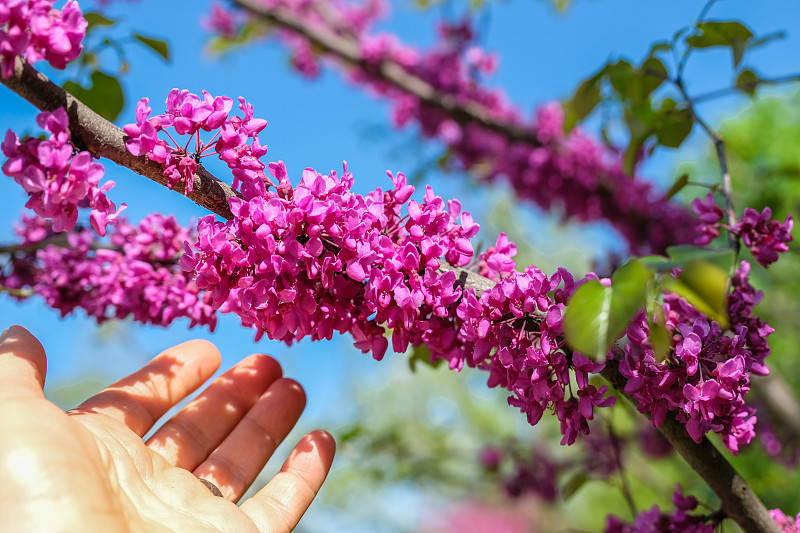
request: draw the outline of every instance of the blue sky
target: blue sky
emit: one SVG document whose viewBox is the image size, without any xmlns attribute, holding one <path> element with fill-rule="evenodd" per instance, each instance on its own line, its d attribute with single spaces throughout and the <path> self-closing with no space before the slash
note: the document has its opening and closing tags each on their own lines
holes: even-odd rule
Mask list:
<svg viewBox="0 0 800 533">
<path fill-rule="evenodd" d="M 220 60 L 203 53 L 207 37 L 197 23 L 207 9 L 207 1 L 175 2 L 113 2 L 108 14 L 125 18 L 126 27 L 170 41 L 172 60 L 166 66 L 148 51 L 130 45 L 131 72 L 124 79 L 129 105 L 119 124 L 132 121 L 135 100 L 147 95 L 156 114 L 170 89 L 177 87 L 233 97 L 243 95 L 270 124 L 260 138 L 269 145 L 268 160 L 284 159 L 294 182 L 307 165 L 323 172 L 340 168 L 343 159 L 356 177 L 356 189 L 361 193 L 386 184 L 385 170 L 413 172 L 426 152 L 412 141 L 410 132 L 395 133 L 387 125 L 387 106 L 347 83 L 335 72 L 326 69 L 318 80 L 308 82 L 288 70 L 285 52 L 274 42 L 248 48 Z M 49 382 L 72 382 L 92 372 L 112 379 L 127 374 L 167 346 L 192 338 L 209 338 L 223 351 L 225 369 L 250 352 L 260 351 L 276 355 L 289 373 L 307 387 L 309 399 L 306 419 L 309 425 L 329 427 L 347 419 L 352 408 L 349 384 L 354 377 L 366 388 L 377 386 L 405 366 L 377 362 L 353 349 L 348 338 L 315 345 L 304 342 L 290 348 L 267 340 L 258 343 L 230 317 L 222 320 L 215 335 L 179 324 L 167 331 L 125 323 L 107 328 L 100 336 L 94 323 L 80 314 L 63 320 L 35 298 L 21 305 L 6 298 L 0 299 L 0 325 L 24 324 L 42 340 L 49 354 Z M 685 0 L 665 2 L 606 0 L 576 0 L 571 10 L 560 15 L 542 0 L 514 0 L 492 4 L 482 44 L 501 53 L 500 71 L 489 82 L 504 88 L 512 101 L 531 114 L 538 104 L 567 97 L 580 80 L 611 58 L 626 57 L 639 61 L 653 41 L 665 39 L 694 20 L 704 2 Z M 788 30 L 788 38 L 756 51 L 752 60 L 766 77 L 800 72 L 800 8 L 794 0 L 749 1 L 723 0 L 713 8 L 709 17 L 742 19 L 760 33 Z M 114 200 L 128 202 L 128 217 L 138 219 L 152 211 L 172 213 L 181 221 L 206 214 L 194 204 L 109 162 L 105 174 L 119 184 L 110 194 Z M 547 262 L 574 261 L 575 251 L 591 241 L 613 248 L 614 242 L 603 229 L 563 230 L 553 239 L 554 224 L 532 210 L 520 214 L 541 228 L 533 238 Z M 419 11 L 408 1 L 393 3 L 393 14 L 381 27 L 423 47 L 432 42 L 434 23 L 444 10 Z M 697 93 L 728 85 L 731 78 L 728 52 L 700 53 L 690 63 L 686 74 L 690 91 Z M 446 198 L 457 197 L 473 212 L 486 212 L 488 193 L 455 176 L 430 175 L 436 192 Z M 33 130 L 36 111 L 27 103 L 0 85 L 0 129 Z M 11 224 L 24 204 L 24 195 L 10 179 L 4 178 L 0 203 L 0 239 L 5 241 L 11 236 Z M 663 185 L 671 182 L 671 169 L 679 155 L 667 152 L 651 160 L 644 172 Z M 744 103 L 741 98 L 726 98 L 700 108 L 713 124 L 730 115 Z M 699 138 L 689 152 L 694 157 L 702 145 Z M 465 2 L 451 2 L 451 11 L 458 12 Z"/>
</svg>

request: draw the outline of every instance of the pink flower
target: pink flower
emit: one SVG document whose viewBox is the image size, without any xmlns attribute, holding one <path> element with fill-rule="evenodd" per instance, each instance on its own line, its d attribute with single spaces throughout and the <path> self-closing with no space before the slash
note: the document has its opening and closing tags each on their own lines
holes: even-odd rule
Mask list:
<svg viewBox="0 0 800 533">
<path fill-rule="evenodd" d="M 760 214 L 754 209 L 746 208 L 738 224 L 732 229 L 740 235 L 745 245 L 749 247 L 751 251 L 761 265 L 767 267 L 778 259 L 778 254 L 788 251 L 788 243 L 792 241 L 791 231 L 793 227 L 792 215 L 788 215 L 783 223 L 776 220 L 771 220 L 772 213 L 770 207 L 765 207 Z"/>
<path fill-rule="evenodd" d="M 26 206 L 42 217 L 51 219 L 53 231 L 71 231 L 77 223 L 79 207 L 92 207 L 90 222 L 100 236 L 104 235 L 106 225 L 115 219 L 118 212 L 115 204 L 106 197 L 105 193 L 113 187 L 114 183 L 110 181 L 100 187 L 99 182 L 104 173 L 103 166 L 94 161 L 90 153 L 83 151 L 73 154 L 69 130 L 69 117 L 62 107 L 51 113 L 44 112 L 38 115 L 37 123 L 51 134 L 46 140 L 29 138 L 21 142 L 13 132 L 8 131 L 2 145 L 2 151 L 8 158 L 2 169 L 5 174 L 13 178 L 30 195 Z"/>
</svg>

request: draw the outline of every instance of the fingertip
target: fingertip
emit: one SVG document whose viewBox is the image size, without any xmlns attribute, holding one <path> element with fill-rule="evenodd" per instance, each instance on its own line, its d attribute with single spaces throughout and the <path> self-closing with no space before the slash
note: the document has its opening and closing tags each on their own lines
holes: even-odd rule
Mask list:
<svg viewBox="0 0 800 533">
<path fill-rule="evenodd" d="M 304 410 L 307 403 L 307 396 L 304 388 L 299 382 L 291 378 L 283 377 L 275 381 L 271 388 L 274 387 L 278 387 L 282 389 L 286 389 L 294 398 L 299 404 L 300 411 Z M 269 389 L 266 393 L 270 393 Z"/>
<path fill-rule="evenodd" d="M 303 473 L 302 477 L 308 476 L 318 480 L 320 485 L 325 478 L 332 464 L 335 455 L 336 445 L 335 440 L 331 434 L 323 430 L 315 430 L 304 436 L 295 447 L 283 465 L 282 471 L 290 471 Z"/>
<path fill-rule="evenodd" d="M 182 362 L 197 362 L 201 363 L 204 370 L 208 373 L 207 377 L 211 375 L 220 367 L 222 360 L 221 353 L 214 343 L 204 339 L 194 339 L 174 346 L 160 353 L 151 363 L 161 358 L 172 359 Z"/>
<path fill-rule="evenodd" d="M 261 353 L 253 353 L 236 364 L 235 368 L 244 368 L 251 369 L 260 374 L 271 376 L 271 381 L 275 381 L 283 376 L 283 370 L 281 365 L 274 357 Z"/>
<path fill-rule="evenodd" d="M 5 378 L 10 379 L 19 378 L 23 380 L 35 378 L 41 390 L 44 386 L 47 368 L 46 355 L 44 348 L 38 339 L 31 334 L 26 328 L 14 324 L 0 335 L 0 360 L 8 359 L 3 366 L 5 371 L 1 375 Z M 23 366 L 19 365 L 19 361 L 27 361 L 27 365 Z M 32 376 L 24 374 L 30 374 L 31 367 L 33 371 Z"/>
</svg>

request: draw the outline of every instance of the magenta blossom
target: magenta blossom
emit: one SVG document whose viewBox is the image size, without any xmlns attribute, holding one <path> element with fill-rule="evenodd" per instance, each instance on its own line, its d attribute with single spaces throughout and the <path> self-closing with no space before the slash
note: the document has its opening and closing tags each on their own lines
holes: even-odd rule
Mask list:
<svg viewBox="0 0 800 533">
<path fill-rule="evenodd" d="M 64 69 L 67 63 L 77 58 L 82 49 L 82 42 L 88 25 L 76 1 L 69 0 L 61 11 L 52 8 L 53 1 L 48 0 L 16 0 L 4 2 L 0 9 L 0 74 L 4 79 L 13 76 L 15 58 L 20 55 L 32 64 L 44 58 L 55 68 Z"/>
<path fill-rule="evenodd" d="M 51 113 L 45 112 L 38 114 L 37 123 L 52 135 L 45 140 L 30 138 L 20 141 L 12 131 L 8 131 L 1 146 L 3 154 L 8 158 L 2 168 L 3 173 L 13 178 L 30 195 L 26 206 L 38 215 L 52 220 L 54 232 L 71 231 L 76 225 L 79 207 L 91 207 L 90 221 L 99 236 L 104 236 L 108 224 L 113 223 L 125 206 L 118 210 L 115 204 L 108 199 L 105 193 L 114 186 L 114 181 L 108 181 L 100 187 L 99 182 L 104 173 L 103 166 L 93 160 L 92 155 L 86 151 L 74 153 L 69 129 L 69 117 L 62 107 Z"/>
</svg>

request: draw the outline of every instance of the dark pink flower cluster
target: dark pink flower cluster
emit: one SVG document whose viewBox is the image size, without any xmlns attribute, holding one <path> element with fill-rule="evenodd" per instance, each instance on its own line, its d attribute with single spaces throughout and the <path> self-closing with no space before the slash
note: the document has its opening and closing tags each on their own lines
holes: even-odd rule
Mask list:
<svg viewBox="0 0 800 533">
<path fill-rule="evenodd" d="M 395 188 L 384 193 L 380 188 L 365 196 L 350 193 L 354 177 L 345 170 L 341 178 L 334 172 L 326 176 L 307 168 L 298 187 L 290 187 L 283 163 L 271 163 L 269 170 L 279 184 L 276 191 L 229 201 L 234 218 L 224 224 L 207 215 L 198 222 L 198 241 L 180 260 L 185 269 L 196 271 L 198 286 L 212 293 L 215 306 L 226 312 L 237 312 L 245 326 L 257 328 L 257 338 L 264 334 L 289 343 L 309 335 L 312 339 L 330 339 L 334 331 L 352 333 L 356 346 L 380 359 L 388 347 L 387 328 L 392 330 L 393 348 L 402 353 L 410 343 L 417 345 L 436 337 L 454 342 L 453 305 L 461 295 L 454 272 L 437 273 L 441 256 L 455 265 L 465 265 L 474 253 L 469 239 L 479 230 L 467 212 L 461 213 L 459 202 L 444 203 L 429 187 L 421 204 L 409 199 L 413 191 L 402 174 L 391 177 Z M 402 218 L 399 208 L 408 203 L 408 214 Z"/>
<path fill-rule="evenodd" d="M 44 298 L 48 306 L 58 309 L 63 316 L 80 308 L 100 323 L 108 319 L 130 317 L 141 323 L 168 327 L 176 318 L 189 317 L 192 326 L 201 325 L 214 329 L 217 319 L 214 311 L 189 275 L 177 267 L 177 256 L 181 253 L 185 240 L 194 238 L 193 232 L 182 227 L 171 217 L 156 214 L 146 217 L 136 227 L 122 221 L 109 233 L 108 242 L 100 243 L 90 230 L 76 230 L 59 241 L 45 241 L 41 247 L 32 252 L 21 251 L 14 253 L 0 277 L 0 286 L 13 289 L 29 288 Z M 24 217 L 16 232 L 26 245 L 38 243 L 54 234 L 48 224 L 38 217 Z"/>
<path fill-rule="evenodd" d="M 543 454 L 537 454 L 523 463 L 516 464 L 513 474 L 503 481 L 503 490 L 510 498 L 519 498 L 525 496 L 533 495 L 546 502 L 553 502 L 557 500 L 558 494 L 558 481 L 559 465 Z"/>
<path fill-rule="evenodd" d="M 620 463 L 617 459 L 617 455 L 628 444 L 624 439 L 613 440 L 608 433 L 598 427 L 593 432 L 579 441 L 580 453 L 563 458 L 556 458 L 550 455 L 540 443 L 534 444 L 532 448 L 522 446 L 514 439 L 504 442 L 502 446 L 490 446 L 481 451 L 479 458 L 481 464 L 490 476 L 497 479 L 502 489 L 508 497 L 515 499 L 523 497 L 532 496 L 547 502 L 555 502 L 560 496 L 559 487 L 578 472 L 582 475 L 592 479 L 607 479 L 618 472 Z"/>
<path fill-rule="evenodd" d="M 299 20 L 315 32 L 337 36 L 358 46 L 363 62 L 356 65 L 330 54 L 323 56 L 334 60 L 353 82 L 366 87 L 371 93 L 391 101 L 393 122 L 398 127 L 415 124 L 424 136 L 440 140 L 453 155 L 448 162 L 455 168 L 473 172 L 486 181 L 508 180 L 520 198 L 533 202 L 539 206 L 582 221 L 608 220 L 627 240 L 633 252 L 660 252 L 670 245 L 691 242 L 693 217 L 682 207 L 666 201 L 643 178 L 626 176 L 622 168 L 621 157 L 579 130 L 564 135 L 562 109 L 555 103 L 539 108 L 536 120 L 526 120 L 523 113 L 509 103 L 501 91 L 489 88 L 480 82 L 478 75 L 492 73 L 496 64 L 494 56 L 473 45 L 473 32 L 468 22 L 440 27 L 440 42 L 431 50 L 421 52 L 404 44 L 394 35 L 372 33 L 372 25 L 386 11 L 382 1 L 372 0 L 361 2 L 302 0 L 269 0 L 262 3 L 265 8 Z M 439 93 L 462 105 L 479 105 L 489 117 L 528 131 L 543 144 L 538 148 L 472 123 L 465 125 L 385 80 L 378 74 L 380 65 L 388 62 L 430 85 Z M 321 56 L 306 37 L 285 28 L 269 34 L 275 35 L 292 50 L 294 67 L 305 75 L 316 76 Z"/>
<path fill-rule="evenodd" d="M 732 230 L 739 234 L 743 242 L 750 250 L 759 263 L 765 267 L 777 261 L 779 253 L 788 251 L 787 243 L 792 241 L 791 231 L 793 227 L 793 222 L 791 214 L 782 223 L 777 220 L 772 220 L 772 210 L 766 206 L 761 213 L 751 208 L 745 208 L 739 222 Z"/>
<path fill-rule="evenodd" d="M 695 198 L 692 203 L 692 208 L 699 218 L 698 223 L 695 228 L 697 236 L 694 241 L 694 245 L 701 246 L 707 245 L 719 236 L 720 222 L 723 217 L 723 212 L 722 208 L 716 205 L 713 196 L 710 192 L 705 199 Z"/>
<path fill-rule="evenodd" d="M 203 28 L 212 33 L 218 34 L 226 38 L 232 38 L 236 36 L 240 23 L 237 22 L 237 18 L 235 13 L 227 9 L 221 4 L 215 2 L 211 4 L 211 12 L 205 17 L 201 21 Z"/>
<path fill-rule="evenodd" d="M 695 229 L 698 235 L 693 244 L 701 246 L 709 243 L 714 239 L 719 236 L 720 228 L 728 228 L 738 235 L 759 263 L 766 268 L 771 264 L 778 260 L 779 254 L 788 251 L 788 244 L 793 238 L 791 234 L 793 226 L 792 214 L 788 214 L 783 223 L 772 219 L 772 210 L 766 206 L 761 213 L 749 207 L 745 209 L 738 223 L 732 227 L 726 226 L 721 222 L 723 215 L 722 209 L 714 203 L 713 195 L 709 193 L 703 201 L 699 197 L 693 201 L 692 208 L 699 217 L 699 222 Z"/>
<path fill-rule="evenodd" d="M 672 499 L 675 509 L 671 514 L 666 514 L 655 505 L 650 509 L 642 512 L 636 516 L 633 523 L 629 524 L 612 515 L 607 518 L 605 533 L 672 533 L 676 532 L 687 533 L 714 533 L 714 526 L 721 520 L 713 516 L 688 514 L 698 508 L 698 500 L 692 496 L 684 496 L 681 488 L 678 484 Z"/>
<path fill-rule="evenodd" d="M 71 140 L 68 115 L 62 107 L 51 113 L 45 112 L 38 114 L 37 124 L 51 134 L 48 139 L 27 138 L 21 142 L 13 131 L 9 130 L 1 146 L 3 154 L 9 158 L 2 167 L 3 173 L 13 178 L 30 195 L 26 206 L 42 217 L 52 219 L 53 230 L 57 232 L 73 230 L 77 221 L 79 207 L 91 208 L 90 223 L 99 236 L 105 235 L 107 225 L 112 222 L 125 207 L 119 210 L 104 194 L 116 184 L 111 180 L 100 186 L 99 182 L 104 173 L 103 165 L 93 161 L 92 155 L 88 151 L 74 152 Z"/>
<path fill-rule="evenodd" d="M 182 182 L 187 194 L 192 191 L 198 164 L 202 158 L 216 153 L 232 169 L 235 187 L 238 181 L 243 183 L 242 192 L 254 187 L 253 195 L 265 191 L 265 182 L 264 164 L 258 160 L 268 149 L 259 143 L 258 134 L 266 125 L 266 120 L 253 118 L 253 108 L 239 97 L 239 107 L 245 117 L 229 116 L 233 101 L 227 97 L 214 97 L 203 90 L 202 98 L 185 90 L 173 89 L 166 98 L 166 113 L 150 118 L 149 98 L 143 98 L 137 103 L 136 124 L 125 125 L 123 129 L 129 137 L 125 145 L 133 155 L 140 156 L 144 155 L 162 165 L 170 190 Z M 200 131 L 220 130 L 205 144 L 200 138 Z M 169 133 L 170 127 L 179 135 L 188 135 L 189 139 L 183 144 L 177 142 Z M 159 132 L 164 132 L 173 145 L 158 137 Z M 194 140 L 194 152 L 188 149 Z M 251 145 L 246 143 L 252 138 Z"/>
<path fill-rule="evenodd" d="M 709 430 L 721 434 L 724 443 L 735 455 L 741 445 L 749 443 L 754 436 L 755 410 L 743 401 L 750 388 L 749 377 L 751 373 L 762 375 L 769 373 L 763 361 L 770 351 L 766 338 L 774 330 L 752 314 L 752 307 L 760 301 L 760 296 L 748 282 L 749 264 L 743 261 L 733 279 L 728 305 L 732 334 L 725 334 L 717 323 L 709 320 L 676 295 L 672 294 L 665 296 L 664 308 L 667 328 L 673 333 L 674 353 L 661 362 L 647 342 L 648 328 L 646 317 L 642 314 L 627 331 L 629 342 L 619 363 L 620 373 L 628 379 L 624 390 L 636 400 L 639 411 L 650 415 L 655 426 L 661 426 L 671 411 L 686 427 L 687 432 L 697 443 Z"/>
<path fill-rule="evenodd" d="M 459 368 L 464 362 L 490 372 L 489 387 L 502 386 L 514 393 L 508 402 L 527 414 L 529 423 L 536 424 L 546 409 L 552 409 L 560 420 L 564 444 L 574 444 L 577 434 L 589 434 L 588 421 L 593 419 L 593 408 L 614 405 L 615 397 L 604 398 L 607 387 L 597 388 L 589 383 L 588 374 L 599 372 L 604 366 L 577 353 L 569 355 L 562 350 L 562 323 L 565 304 L 574 287 L 572 276 L 562 268 L 549 278 L 535 267 L 528 267 L 524 273 L 516 273 L 499 281 L 492 289 L 484 291 L 478 298 L 474 289 L 466 290 L 457 310 L 457 316 L 461 320 L 460 335 L 465 341 L 466 354 L 456 351 L 449 354 L 450 368 Z"/>
<path fill-rule="evenodd" d="M 88 23 L 84 18 L 77 2 L 73 0 L 69 0 L 60 12 L 52 8 L 53 0 L 3 0 L 0 4 L 0 74 L 4 79 L 13 76 L 15 56 L 23 56 L 32 64 L 42 59 L 46 60 L 56 69 L 63 69 L 67 63 L 77 58 L 82 49 L 82 43 Z"/>
</svg>

